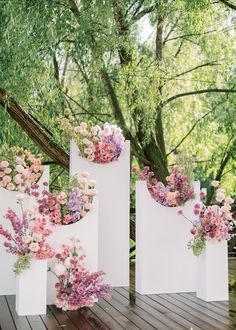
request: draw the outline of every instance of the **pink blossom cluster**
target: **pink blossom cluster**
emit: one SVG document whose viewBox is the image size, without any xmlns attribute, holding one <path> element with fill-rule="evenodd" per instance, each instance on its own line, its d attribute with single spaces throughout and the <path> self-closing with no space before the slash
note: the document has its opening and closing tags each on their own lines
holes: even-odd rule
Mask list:
<svg viewBox="0 0 236 330">
<path fill-rule="evenodd" d="M 58 194 L 49 192 L 47 190 L 43 190 L 41 199 L 38 199 L 40 213 L 46 215 L 51 222 L 57 225 L 65 225 L 76 222 L 82 219 L 92 208 L 92 204 L 93 198 L 97 193 L 95 188 L 96 184 L 96 180 L 89 180 L 89 173 L 83 172 L 77 179 L 73 177 L 72 182 L 68 189 L 66 189 Z"/>
<path fill-rule="evenodd" d="M 19 258 L 23 256 L 27 256 L 30 258 L 43 259 L 52 258 L 54 255 L 54 251 L 46 241 L 46 238 L 53 232 L 46 227 L 47 221 L 45 217 L 38 215 L 36 209 L 32 208 L 33 209 L 23 210 L 22 217 L 18 217 L 16 213 L 13 210 L 9 209 L 6 214 L 5 217 L 11 224 L 14 233 L 12 234 L 1 225 L 0 226 L 0 234 L 7 239 L 4 243 L 4 246 L 9 253 L 14 254 Z M 24 198 L 23 194 L 17 196 L 18 201 L 23 209 L 22 202 Z"/>
<path fill-rule="evenodd" d="M 103 298 L 107 299 L 110 298 L 110 294 L 111 286 L 102 283 L 102 278 L 105 273 L 101 271 L 95 272 L 91 272 L 84 267 L 84 260 L 85 256 L 80 245 L 78 240 L 72 239 L 72 246 L 62 245 L 62 251 L 55 255 L 57 262 L 54 268 L 53 273 L 58 277 L 58 281 L 55 285 L 57 292 L 55 305 L 63 310 L 69 310 L 73 311 L 83 307 L 91 307 L 96 302 L 98 298 Z"/>
<path fill-rule="evenodd" d="M 148 189 L 151 195 L 156 201 L 165 206 L 172 207 L 178 206 L 183 204 L 187 201 L 193 198 L 194 192 L 193 187 L 189 185 L 187 177 L 181 174 L 177 167 L 175 165 L 171 170 L 170 175 L 166 177 L 167 185 L 165 185 L 160 181 L 157 180 L 154 176 L 154 172 L 152 172 L 148 166 L 145 166 L 142 171 L 139 177 L 142 180 L 146 181 Z"/>
<path fill-rule="evenodd" d="M 70 132 L 70 138 L 76 139 L 81 155 L 90 161 L 103 164 L 109 163 L 118 159 L 124 146 L 124 138 L 121 129 L 115 125 L 110 125 L 109 123 L 105 123 L 102 128 L 98 125 L 94 126 L 89 125 L 84 122 L 80 123 L 77 127 L 73 127 L 68 120 L 62 122 L 62 127 L 68 131 L 66 132 Z"/>
<path fill-rule="evenodd" d="M 193 221 L 186 217 L 181 210 L 177 212 L 186 219 L 191 222 L 192 226 L 190 231 L 194 238 L 189 242 L 188 246 L 192 249 L 195 255 L 199 255 L 202 251 L 205 245 L 205 241 L 211 239 L 215 239 L 219 241 L 226 240 L 232 240 L 230 239 L 236 235 L 233 233 L 233 229 L 235 226 L 235 222 L 233 219 L 231 212 L 231 205 L 234 201 L 230 196 L 226 197 L 225 194 L 225 190 L 219 187 L 216 191 L 216 200 L 219 204 L 207 206 L 203 203 L 195 203 L 193 213 L 197 218 Z M 212 184 L 214 187 L 218 187 L 219 183 L 213 180 Z"/>
<path fill-rule="evenodd" d="M 37 182 L 40 177 L 41 177 L 43 168 L 42 163 L 42 155 L 35 156 L 28 151 L 21 148 L 9 148 L 4 156 L 0 160 L 0 187 L 2 187 L 12 191 L 15 190 L 21 190 L 22 185 L 27 186 Z"/>
</svg>

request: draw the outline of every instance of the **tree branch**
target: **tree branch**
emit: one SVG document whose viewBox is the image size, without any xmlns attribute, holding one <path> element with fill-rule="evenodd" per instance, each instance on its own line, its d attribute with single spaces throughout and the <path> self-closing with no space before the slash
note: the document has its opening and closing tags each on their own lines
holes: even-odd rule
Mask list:
<svg viewBox="0 0 236 330">
<path fill-rule="evenodd" d="M 236 5 L 234 5 L 230 2 L 225 0 L 220 0 L 220 2 L 221 2 L 225 5 L 234 10 L 236 10 Z"/>
<path fill-rule="evenodd" d="M 142 18 L 144 16 L 154 11 L 158 6 L 158 4 L 155 4 L 151 6 L 143 9 L 143 10 L 139 12 L 134 16 L 133 15 L 132 21 L 135 22 Z"/>
<path fill-rule="evenodd" d="M 168 77 L 165 79 L 172 80 L 186 74 L 194 71 L 200 68 L 207 66 L 216 66 L 221 64 L 217 63 L 217 61 L 212 61 L 214 62 L 210 62 L 203 64 L 199 65 L 193 68 L 188 70 L 176 75 L 176 76 L 168 78 Z"/>
<path fill-rule="evenodd" d="M 69 154 L 62 148 L 52 140 L 52 136 L 45 130 L 34 120 L 32 116 L 25 112 L 21 106 L 12 98 L 7 98 L 6 92 L 2 89 L 0 89 L 0 104 L 5 108 L 12 118 L 16 121 L 32 140 L 34 142 L 39 146 L 41 150 L 47 154 L 50 158 L 65 169 L 69 171 Z"/>
<path fill-rule="evenodd" d="M 175 95 L 169 98 L 162 103 L 162 105 L 163 107 L 174 100 L 175 100 L 182 97 L 194 95 L 206 93 L 236 93 L 236 90 L 228 89 L 209 88 L 209 89 L 200 90 L 187 92 Z"/>
</svg>

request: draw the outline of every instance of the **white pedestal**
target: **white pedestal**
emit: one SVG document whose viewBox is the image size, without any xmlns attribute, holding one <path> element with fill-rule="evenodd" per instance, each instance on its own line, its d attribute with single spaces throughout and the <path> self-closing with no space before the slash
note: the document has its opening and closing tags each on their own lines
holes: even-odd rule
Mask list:
<svg viewBox="0 0 236 330">
<path fill-rule="evenodd" d="M 98 221 L 98 198 L 95 196 L 92 203 L 92 209 L 88 212 L 86 216 L 79 221 L 75 223 L 67 225 L 55 226 L 57 225 L 50 225 L 53 232 L 48 238 L 48 243 L 57 251 L 61 251 L 61 244 L 72 245 L 71 238 L 79 239 L 82 246 L 83 250 L 86 255 L 85 262 L 86 267 L 91 271 L 98 271 L 98 232 L 99 228 Z M 56 276 L 50 272 L 48 272 L 47 304 L 54 304 L 56 295 L 55 284 L 57 280 Z M 54 268 L 55 263 L 55 259 L 49 259 L 48 262 L 49 267 Z"/>
<path fill-rule="evenodd" d="M 204 250 L 201 255 L 197 259 L 197 297 L 206 301 L 224 301 L 229 299 L 228 286 L 228 254 L 227 241 L 223 241 L 219 242 L 216 240 L 210 240 L 206 242 L 206 246 Z"/>
<path fill-rule="evenodd" d="M 152 198 L 147 188 L 146 182 L 142 181 L 137 181 L 136 186 L 136 291 L 142 294 L 156 294 L 167 293 L 190 292 L 196 291 L 196 258 L 187 247 L 187 243 L 192 237 L 190 232 L 191 224 L 177 213 L 179 210 L 183 210 L 184 214 L 191 219 L 194 219 L 193 210 L 193 205 L 199 200 L 200 182 L 194 182 L 195 195 L 195 199 L 187 202 L 184 206 L 178 207 L 167 207 L 160 204 Z"/>
<path fill-rule="evenodd" d="M 47 260 L 38 260 L 32 259 L 30 268 L 25 270 L 17 277 L 16 282 L 16 311 L 19 316 L 35 315 L 46 314 L 46 300 L 47 278 Z"/>
<path fill-rule="evenodd" d="M 0 295 L 12 295 L 16 293 L 15 275 L 12 269 L 13 265 L 16 260 L 16 256 L 10 254 L 6 252 L 3 243 L 6 239 L 2 236 L 0 236 L 0 262 L 1 266 L 0 277 Z M 6 230 L 7 229 L 10 233 L 13 233 L 12 227 L 9 221 L 4 218 L 5 215 L 8 209 L 11 209 L 16 212 L 17 215 L 22 216 L 21 206 L 16 202 L 16 195 L 21 192 L 15 191 L 10 191 L 4 188 L 0 188 L 0 222 Z M 45 165 L 43 174 L 38 182 L 39 186 L 39 192 L 44 189 L 43 182 L 49 182 L 49 167 Z M 23 204 L 25 208 L 29 208 L 35 200 L 31 197 L 26 196 Z"/>
<path fill-rule="evenodd" d="M 90 173 L 92 179 L 97 180 L 97 187 L 99 198 L 99 269 L 106 272 L 105 281 L 113 286 L 129 286 L 129 212 L 130 174 L 130 143 L 126 140 L 124 148 L 118 160 L 107 164 L 97 164 L 89 161 L 79 156 L 79 151 L 75 142 L 71 141 L 70 156 L 71 154 L 70 167 L 70 174 L 74 175 L 85 171 Z"/>
</svg>

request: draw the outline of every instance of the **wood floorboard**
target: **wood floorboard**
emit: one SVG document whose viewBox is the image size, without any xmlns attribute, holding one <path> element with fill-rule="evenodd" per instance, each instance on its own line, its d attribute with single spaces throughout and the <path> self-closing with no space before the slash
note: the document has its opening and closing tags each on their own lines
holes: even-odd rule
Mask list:
<svg viewBox="0 0 236 330">
<path fill-rule="evenodd" d="M 194 326 L 194 330 L 201 330 L 201 328 L 195 325 L 184 318 L 173 312 L 169 309 L 159 303 L 148 297 L 144 295 L 142 295 L 136 292 L 135 295 L 135 299 L 140 298 L 140 300 L 144 302 L 154 308 L 155 310 L 165 314 L 169 316 L 168 317 L 174 321 L 178 324 L 182 325 L 185 329 L 189 329 Z M 130 291 L 126 288 L 123 288 L 127 291 Z"/>
<path fill-rule="evenodd" d="M 30 330 L 31 328 L 29 323 L 26 317 L 24 316 L 18 316 L 15 310 L 15 296 L 11 295 L 7 296 L 6 295 L 6 300 L 11 313 L 13 319 L 17 330 Z"/>
<path fill-rule="evenodd" d="M 223 330 L 230 329 L 226 325 L 220 322 L 219 322 L 210 316 L 207 315 L 198 309 L 195 309 L 188 304 L 188 305 L 177 299 L 174 296 L 166 294 L 161 294 L 163 295 L 159 295 L 159 297 L 171 302 L 176 306 L 177 306 L 186 312 L 187 312 L 193 316 L 198 317 L 212 328 L 213 327 L 216 329 Z"/>
<path fill-rule="evenodd" d="M 101 330 L 105 330 L 109 329 L 97 316 L 97 315 L 92 312 L 92 311 L 87 308 L 83 308 L 78 311 L 94 328 L 95 329 Z"/>
<path fill-rule="evenodd" d="M 96 314 L 109 328 L 110 329 L 119 330 L 124 329 L 120 324 L 107 313 L 106 312 L 103 308 L 98 305 L 100 304 L 95 304 L 94 306 L 89 308 L 92 312 Z"/>
<path fill-rule="evenodd" d="M 160 321 L 169 328 L 171 329 L 175 328 L 175 330 L 181 330 L 185 329 L 184 327 L 177 323 L 172 321 L 169 317 L 167 313 L 162 313 L 158 311 L 151 306 L 144 302 L 142 299 L 136 298 L 135 304 L 142 309 L 151 315 L 156 319 Z M 127 299 L 129 299 L 129 294 L 126 290 L 122 288 L 119 288 L 115 290 L 118 292 L 122 295 Z"/>
<path fill-rule="evenodd" d="M 50 305 L 48 306 L 51 312 L 54 316 L 58 322 L 60 326 L 64 329 L 72 330 L 76 330 L 79 329 L 71 320 L 65 312 L 57 308 L 53 305 Z"/>
<path fill-rule="evenodd" d="M 14 322 L 9 308 L 5 296 L 0 296 L 0 317 L 1 317 L 0 321 L 0 325 L 2 330 L 15 330 L 16 328 L 15 324 Z"/>
<path fill-rule="evenodd" d="M 32 329 L 33 330 L 47 330 L 47 329 L 44 324 L 41 318 L 39 317 L 41 316 L 27 316 L 27 319 Z"/>
</svg>

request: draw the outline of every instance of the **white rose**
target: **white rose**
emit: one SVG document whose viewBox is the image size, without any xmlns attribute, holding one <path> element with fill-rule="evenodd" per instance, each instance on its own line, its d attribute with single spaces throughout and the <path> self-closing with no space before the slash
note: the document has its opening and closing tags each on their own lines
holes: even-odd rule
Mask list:
<svg viewBox="0 0 236 330">
<path fill-rule="evenodd" d="M 227 204 L 231 204 L 235 202 L 234 201 L 230 196 L 227 196 L 225 200 L 226 205 Z"/>
<path fill-rule="evenodd" d="M 17 194 L 16 196 L 16 200 L 21 201 L 23 201 L 25 196 L 24 194 Z"/>
<path fill-rule="evenodd" d="M 232 220 L 232 215 L 229 211 L 228 213 L 225 213 L 224 216 L 226 220 Z"/>
<path fill-rule="evenodd" d="M 66 267 L 62 264 L 56 264 L 54 267 L 54 271 L 57 276 L 63 275 L 66 271 Z"/>
<path fill-rule="evenodd" d="M 218 187 L 220 182 L 216 180 L 213 180 L 211 183 L 212 186 L 214 187 Z"/>
<path fill-rule="evenodd" d="M 32 238 L 30 235 L 25 235 L 27 236 L 22 236 L 22 241 L 27 244 L 31 242 Z"/>
</svg>

